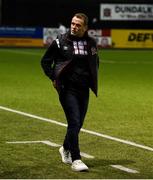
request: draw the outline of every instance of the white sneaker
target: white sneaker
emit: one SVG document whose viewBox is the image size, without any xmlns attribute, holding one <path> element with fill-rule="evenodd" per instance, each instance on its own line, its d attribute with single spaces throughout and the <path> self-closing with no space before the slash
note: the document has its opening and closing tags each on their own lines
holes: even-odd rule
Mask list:
<svg viewBox="0 0 153 180">
<path fill-rule="evenodd" d="M 71 167 L 73 171 L 87 171 L 89 168 L 80 160 L 77 160 L 73 161 L 73 162 Z"/>
<path fill-rule="evenodd" d="M 62 148 L 61 146 L 59 150 L 62 160 L 62 162 L 66 164 L 72 164 L 72 160 L 70 152 L 64 149 L 63 145 Z"/>
</svg>

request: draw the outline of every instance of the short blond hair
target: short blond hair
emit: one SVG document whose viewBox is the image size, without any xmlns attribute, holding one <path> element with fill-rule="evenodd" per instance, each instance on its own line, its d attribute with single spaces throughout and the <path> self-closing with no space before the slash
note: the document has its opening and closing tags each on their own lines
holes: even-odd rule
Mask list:
<svg viewBox="0 0 153 180">
<path fill-rule="evenodd" d="M 81 19 L 85 20 L 84 21 L 84 25 L 87 26 L 88 26 L 88 20 L 89 22 L 88 17 L 86 14 L 82 13 L 77 13 L 73 16 L 78 18 Z"/>
</svg>

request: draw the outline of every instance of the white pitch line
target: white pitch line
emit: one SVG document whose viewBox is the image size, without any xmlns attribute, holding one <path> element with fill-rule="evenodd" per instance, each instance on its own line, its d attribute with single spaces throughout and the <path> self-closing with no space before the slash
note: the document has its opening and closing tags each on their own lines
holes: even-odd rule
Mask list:
<svg viewBox="0 0 153 180">
<path fill-rule="evenodd" d="M 136 170 L 135 170 L 125 167 L 121 165 L 109 165 L 112 167 L 126 172 L 131 173 L 140 173 Z"/>
<path fill-rule="evenodd" d="M 5 107 L 1 106 L 0 105 L 0 109 L 4 110 L 18 114 L 28 117 L 32 118 L 37 119 L 48 122 L 62 126 L 68 127 L 67 126 L 67 125 L 63 123 L 53 120 L 46 118 L 45 118 L 38 116 L 27 113 L 20 111 Z"/>
<path fill-rule="evenodd" d="M 50 146 L 55 147 L 60 147 L 62 145 L 57 144 L 47 140 L 41 142 L 43 143 Z"/>
<path fill-rule="evenodd" d="M 139 144 L 136 143 L 131 141 L 121 139 L 107 135 L 100 133 L 85 129 L 81 129 L 81 131 L 92 135 L 105 138 L 111 140 L 119 142 L 125 144 L 129 145 L 143 149 L 150 151 L 152 151 L 153 153 L 153 148 L 151 147 Z M 48 122 L 62 126 L 67 127 L 67 125 L 63 123 L 53 120 L 46 118 L 45 118 L 38 116 L 23 112 L 12 109 L 6 107 L 0 106 L 0 109 L 11 112 L 15 113 L 29 117 L 37 119 Z"/>
<path fill-rule="evenodd" d="M 8 142 L 5 143 L 9 144 L 30 144 L 37 143 L 41 143 L 54 147 L 59 147 L 62 145 L 58 144 L 57 144 L 48 140 L 43 140 L 45 141 L 20 141 Z M 121 165 L 109 165 L 112 167 L 126 172 L 131 173 L 139 173 L 138 171 L 125 167 Z M 93 159 L 95 157 L 93 156 L 83 152 L 80 152 L 81 156 L 89 159 Z"/>
<path fill-rule="evenodd" d="M 153 64 L 153 62 L 151 61 L 129 61 L 131 60 L 127 61 L 120 61 L 106 60 L 108 59 L 104 60 L 105 59 L 101 60 L 100 58 L 100 62 L 104 64 Z M 32 55 L 37 56 L 42 56 L 43 54 L 44 53 L 32 52 L 28 51 L 16 50 L 0 49 L 0 52 L 8 52 L 18 54 Z"/>
<path fill-rule="evenodd" d="M 153 62 L 151 61 L 129 61 L 131 60 L 127 61 L 129 60 L 125 61 L 120 61 L 106 60 L 100 60 L 100 62 L 102 62 L 104 64 L 153 64 Z"/>
<path fill-rule="evenodd" d="M 1 49 L 0 52 L 8 52 L 18 54 L 32 55 L 36 56 L 34 55 L 38 56 L 42 56 L 44 54 L 41 53 L 37 53 L 36 51 L 36 53 L 28 51 L 24 51 L 18 50 L 20 51 L 16 50 L 11 50 L 5 49 Z"/>
<path fill-rule="evenodd" d="M 30 144 L 37 143 L 41 143 L 54 147 L 59 147 L 62 145 L 58 144 L 57 144 L 53 142 L 46 140 L 42 141 L 21 141 L 7 142 L 5 143 L 12 144 Z M 80 152 L 81 156 L 87 158 L 92 159 L 95 157 L 93 156 L 83 152 Z"/>
<path fill-rule="evenodd" d="M 80 152 L 80 155 L 83 157 L 85 157 L 89 159 L 94 159 L 95 157 L 86 153 L 82 152 Z"/>
<path fill-rule="evenodd" d="M 38 143 L 42 143 L 53 147 L 57 147 L 61 146 L 57 144 L 46 140 L 44 141 L 20 141 L 8 142 L 5 143 L 9 144 L 29 144 Z"/>
</svg>

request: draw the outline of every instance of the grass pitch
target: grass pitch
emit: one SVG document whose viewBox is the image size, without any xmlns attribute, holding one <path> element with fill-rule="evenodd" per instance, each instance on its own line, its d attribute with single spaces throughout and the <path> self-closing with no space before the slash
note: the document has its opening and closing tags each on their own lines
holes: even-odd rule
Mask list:
<svg viewBox="0 0 153 180">
<path fill-rule="evenodd" d="M 153 143 L 152 139 L 153 135 L 153 123 L 152 119 L 153 115 L 153 51 L 109 50 L 100 50 L 99 88 L 98 99 L 90 92 L 90 101 L 89 108 L 83 128 L 113 137 L 133 142 L 143 146 L 151 147 L 149 150 L 123 143 L 83 132 L 80 133 L 80 150 L 94 156 L 94 159 L 88 159 L 83 157 L 83 161 L 89 166 L 90 171 L 81 173 L 72 172 L 69 166 L 62 164 L 57 148 L 48 146 L 42 143 L 36 144 L 8 144 L 5 142 L 24 141 L 39 141 L 48 140 L 58 144 L 62 144 L 66 128 L 55 124 L 0 109 L 0 179 L 53 179 L 73 179 L 77 178 L 84 179 L 140 179 L 153 178 Z M 45 50 L 43 49 L 0 49 L 0 106 L 7 107 L 12 109 L 55 120 L 59 122 L 66 123 L 65 116 L 58 100 L 57 94 L 48 78 L 44 75 L 40 65 L 40 60 Z M 137 170 L 138 173 L 132 173 L 114 168 L 110 165 L 119 165 L 133 170 Z"/>
</svg>

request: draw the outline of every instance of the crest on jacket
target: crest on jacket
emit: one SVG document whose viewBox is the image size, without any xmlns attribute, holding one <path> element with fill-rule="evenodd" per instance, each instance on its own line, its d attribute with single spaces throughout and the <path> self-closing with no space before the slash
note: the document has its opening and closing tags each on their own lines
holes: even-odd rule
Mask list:
<svg viewBox="0 0 153 180">
<path fill-rule="evenodd" d="M 87 49 L 87 42 L 85 41 L 73 41 L 74 53 L 74 54 L 79 55 L 77 54 L 82 55 L 87 55 L 88 54 Z"/>
</svg>

